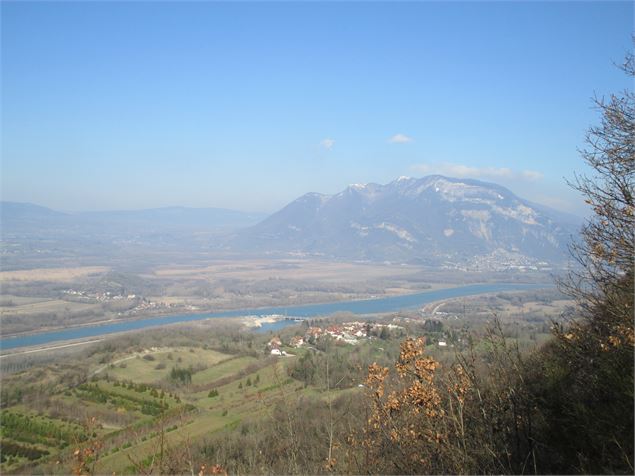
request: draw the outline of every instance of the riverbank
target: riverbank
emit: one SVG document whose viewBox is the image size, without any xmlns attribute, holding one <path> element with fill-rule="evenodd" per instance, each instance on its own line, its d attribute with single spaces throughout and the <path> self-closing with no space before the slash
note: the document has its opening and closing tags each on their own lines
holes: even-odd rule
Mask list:
<svg viewBox="0 0 635 476">
<path fill-rule="evenodd" d="M 494 292 L 515 291 L 550 287 L 546 285 L 526 284 L 490 283 L 440 289 L 433 291 L 375 299 L 359 300 L 297 306 L 275 307 L 238 310 L 201 314 L 165 316 L 133 321 L 118 322 L 99 326 L 89 326 L 61 330 L 11 338 L 1 338 L 0 343 L 0 351 L 42 345 L 55 342 L 76 340 L 129 331 L 134 331 L 171 324 L 182 323 L 218 318 L 232 318 L 257 315 L 288 315 L 302 317 L 327 316 L 337 312 L 350 312 L 354 314 L 376 314 L 417 307 L 428 303 L 445 299 Z"/>
</svg>

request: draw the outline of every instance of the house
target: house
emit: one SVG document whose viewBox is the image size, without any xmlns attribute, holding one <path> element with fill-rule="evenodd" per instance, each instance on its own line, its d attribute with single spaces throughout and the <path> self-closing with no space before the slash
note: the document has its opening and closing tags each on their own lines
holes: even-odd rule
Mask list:
<svg viewBox="0 0 635 476">
<path fill-rule="evenodd" d="M 274 336 L 269 342 L 267 345 L 268 347 L 273 349 L 278 348 L 282 345 L 281 339 L 277 336 Z"/>
<path fill-rule="evenodd" d="M 439 340 L 441 341 L 438 341 L 438 346 L 441 347 L 445 347 L 447 346 L 447 342 L 443 340 Z"/>
<path fill-rule="evenodd" d="M 312 338 L 316 339 L 322 335 L 323 333 L 322 329 L 319 327 L 309 327 L 306 332 L 305 335 L 305 340 L 308 340 L 307 341 Z"/>
<path fill-rule="evenodd" d="M 290 344 L 291 346 L 296 348 L 300 347 L 304 344 L 304 340 L 302 336 L 295 336 L 291 339 Z"/>
</svg>

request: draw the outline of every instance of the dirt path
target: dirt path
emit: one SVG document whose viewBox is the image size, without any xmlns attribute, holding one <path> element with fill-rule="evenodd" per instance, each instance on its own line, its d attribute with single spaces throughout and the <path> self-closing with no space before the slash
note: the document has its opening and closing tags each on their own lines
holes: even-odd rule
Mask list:
<svg viewBox="0 0 635 476">
<path fill-rule="evenodd" d="M 54 346 L 50 346 L 29 350 L 10 353 L 8 354 L 0 355 L 0 359 L 8 357 L 27 354 L 39 352 L 55 350 L 65 348 L 94 343 L 99 342 L 104 340 L 103 337 L 102 339 L 98 339 L 87 341 L 80 342 L 61 345 Z"/>
<path fill-rule="evenodd" d="M 115 365 L 125 361 L 133 359 L 140 356 L 150 354 L 147 352 L 136 352 L 130 356 L 116 360 L 104 365 L 96 370 L 89 375 L 93 376 L 101 372 L 106 369 L 112 365 Z"/>
</svg>

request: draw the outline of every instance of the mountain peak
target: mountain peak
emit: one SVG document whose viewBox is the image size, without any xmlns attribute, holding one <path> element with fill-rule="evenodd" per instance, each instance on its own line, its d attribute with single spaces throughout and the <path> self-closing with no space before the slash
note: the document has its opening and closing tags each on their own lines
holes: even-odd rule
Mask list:
<svg viewBox="0 0 635 476">
<path fill-rule="evenodd" d="M 352 184 L 340 193 L 333 195 L 312 194 L 297 200 L 257 225 L 246 230 L 240 241 L 245 247 L 269 251 L 296 252 L 346 259 L 413 262 L 434 264 L 469 262 L 482 263 L 485 256 L 513 256 L 528 263 L 548 260 L 561 261 L 566 255 L 566 244 L 573 229 L 547 210 L 534 206 L 501 186 L 470 179 L 460 179 L 436 175 L 420 178 L 401 177 L 387 184 Z M 291 235 L 288 230 L 296 230 Z"/>
<path fill-rule="evenodd" d="M 356 183 L 354 184 L 350 184 L 348 187 L 348 188 L 356 190 L 364 190 L 367 186 L 367 184 L 362 184 Z"/>
</svg>

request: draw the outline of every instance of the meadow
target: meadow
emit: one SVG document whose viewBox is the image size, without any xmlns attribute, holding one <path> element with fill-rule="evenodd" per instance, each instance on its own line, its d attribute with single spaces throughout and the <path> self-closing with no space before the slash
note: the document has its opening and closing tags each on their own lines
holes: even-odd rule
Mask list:
<svg viewBox="0 0 635 476">
<path fill-rule="evenodd" d="M 179 338 L 158 338 L 156 347 L 146 345 L 154 339 L 146 336 L 143 342 L 127 336 L 128 342 L 98 344 L 96 349 L 80 351 L 81 363 L 74 357 L 65 356 L 51 365 L 40 365 L 4 377 L 3 383 L 0 438 L 3 450 L 0 470 L 5 474 L 39 471 L 54 474 L 66 474 L 82 466 L 96 473 L 138 473 L 153 464 L 153 458 L 174 448 L 181 448 L 198 439 L 235 428 L 241 423 L 266 418 L 280 399 L 323 398 L 322 385 L 308 385 L 290 376 L 290 369 L 307 350 L 284 347 L 290 355 L 283 357 L 270 356 L 266 347 L 267 335 L 244 334 L 239 341 L 230 334 L 216 331 L 210 339 L 188 340 L 187 331 Z M 201 335 L 201 328 L 191 332 Z M 167 340 L 174 344 L 190 345 L 165 345 Z"/>
</svg>

